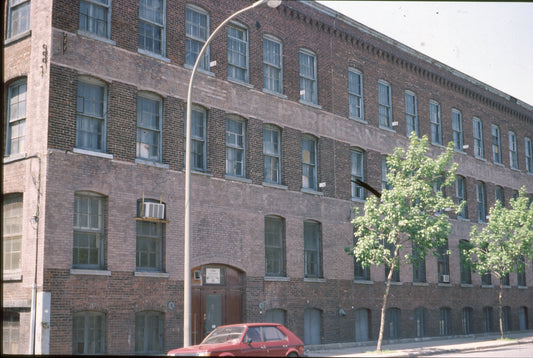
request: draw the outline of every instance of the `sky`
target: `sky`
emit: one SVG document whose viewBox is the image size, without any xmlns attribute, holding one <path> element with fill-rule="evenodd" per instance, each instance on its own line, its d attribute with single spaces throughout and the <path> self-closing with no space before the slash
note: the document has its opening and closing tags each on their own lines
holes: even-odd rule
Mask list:
<svg viewBox="0 0 533 358">
<path fill-rule="evenodd" d="M 388 1 L 364 1 L 326 0 L 318 2 L 331 8 L 413 49 L 496 89 L 533 106 L 533 2 L 494 2 Z"/>
</svg>

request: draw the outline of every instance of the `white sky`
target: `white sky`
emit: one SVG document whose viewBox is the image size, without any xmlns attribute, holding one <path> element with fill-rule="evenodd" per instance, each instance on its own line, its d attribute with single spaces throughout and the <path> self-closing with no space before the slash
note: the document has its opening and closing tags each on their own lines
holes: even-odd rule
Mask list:
<svg viewBox="0 0 533 358">
<path fill-rule="evenodd" d="M 533 105 L 533 2 L 514 3 L 510 2 L 436 2 L 372 1 L 349 1 L 327 0 L 319 2 L 397 41 L 472 77 L 524 102 Z"/>
</svg>

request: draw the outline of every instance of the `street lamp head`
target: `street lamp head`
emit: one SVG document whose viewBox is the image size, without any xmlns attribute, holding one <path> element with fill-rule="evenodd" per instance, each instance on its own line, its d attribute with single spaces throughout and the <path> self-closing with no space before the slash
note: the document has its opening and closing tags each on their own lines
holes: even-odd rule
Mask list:
<svg viewBox="0 0 533 358">
<path fill-rule="evenodd" d="M 276 8 L 277 7 L 281 4 L 282 0 L 267 0 L 267 5 L 272 8 Z"/>
</svg>

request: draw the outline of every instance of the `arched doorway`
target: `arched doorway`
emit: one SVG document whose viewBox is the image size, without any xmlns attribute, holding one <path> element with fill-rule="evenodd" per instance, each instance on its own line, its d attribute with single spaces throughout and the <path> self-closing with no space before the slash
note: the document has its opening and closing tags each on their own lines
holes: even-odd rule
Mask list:
<svg viewBox="0 0 533 358">
<path fill-rule="evenodd" d="M 192 344 L 199 344 L 205 336 L 211 332 L 215 327 L 226 324 L 239 323 L 243 321 L 243 299 L 245 275 L 242 271 L 226 265 L 218 264 L 208 264 L 193 268 L 191 272 L 192 278 L 192 287 L 191 291 L 192 299 Z"/>
</svg>

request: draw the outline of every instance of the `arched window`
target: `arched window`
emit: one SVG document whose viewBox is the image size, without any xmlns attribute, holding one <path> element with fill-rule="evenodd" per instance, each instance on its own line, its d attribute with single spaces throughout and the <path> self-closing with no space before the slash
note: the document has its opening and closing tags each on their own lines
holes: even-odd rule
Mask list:
<svg viewBox="0 0 533 358">
<path fill-rule="evenodd" d="M 74 314 L 73 319 L 73 354 L 102 354 L 106 353 L 106 316 L 103 312 L 89 311 L 82 311 Z"/>
<path fill-rule="evenodd" d="M 152 311 L 143 311 L 135 314 L 135 353 L 149 354 L 160 353 L 163 351 L 164 323 L 164 315 L 162 312 Z"/>
<path fill-rule="evenodd" d="M 424 307 L 419 307 L 415 309 L 415 327 L 416 337 L 422 337 L 426 336 L 427 318 L 427 309 Z"/>
</svg>

